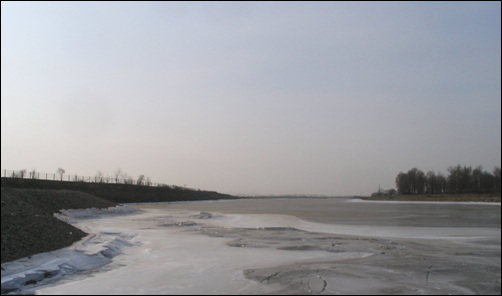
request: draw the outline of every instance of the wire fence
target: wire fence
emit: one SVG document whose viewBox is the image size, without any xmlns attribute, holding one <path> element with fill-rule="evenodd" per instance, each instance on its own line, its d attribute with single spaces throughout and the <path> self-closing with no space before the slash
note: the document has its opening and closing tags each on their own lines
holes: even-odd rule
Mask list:
<svg viewBox="0 0 502 296">
<path fill-rule="evenodd" d="M 144 186 L 155 187 L 161 187 L 184 188 L 177 186 L 171 186 L 161 183 L 157 183 L 151 182 L 149 178 L 142 175 L 135 180 L 132 178 L 122 178 L 99 175 L 93 176 L 83 176 L 58 173 L 44 173 L 35 171 L 19 170 L 12 170 L 2 169 L 2 177 L 26 179 L 48 180 L 66 182 L 100 183 L 119 184 L 124 184 Z"/>
</svg>

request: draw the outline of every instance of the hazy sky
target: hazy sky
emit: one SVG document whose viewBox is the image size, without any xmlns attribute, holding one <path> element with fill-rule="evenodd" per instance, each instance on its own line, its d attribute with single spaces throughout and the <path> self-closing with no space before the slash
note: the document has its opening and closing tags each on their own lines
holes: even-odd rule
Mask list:
<svg viewBox="0 0 502 296">
<path fill-rule="evenodd" d="M 298 2 L 235 3 L 101 2 L 92 3 L 56 2 L 2 2 L 1 8 L 1 169 L 25 169 L 53 173 L 61 166 L 70 174 L 94 176 L 98 170 L 111 176 L 118 167 L 135 178 L 143 174 L 158 182 L 235 194 L 280 194 L 367 195 L 379 188 L 394 188 L 396 175 L 413 167 L 447 173 L 447 167 L 455 164 L 480 166 L 489 171 L 501 164 L 501 2 L 390 3 Z"/>
</svg>

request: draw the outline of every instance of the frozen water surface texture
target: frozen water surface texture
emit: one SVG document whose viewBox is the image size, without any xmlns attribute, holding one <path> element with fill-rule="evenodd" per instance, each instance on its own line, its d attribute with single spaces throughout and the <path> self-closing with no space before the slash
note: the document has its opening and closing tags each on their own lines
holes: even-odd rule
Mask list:
<svg viewBox="0 0 502 296">
<path fill-rule="evenodd" d="M 65 212 L 66 221 L 90 233 L 88 237 L 68 248 L 19 260 L 2 265 L 2 292 L 58 294 L 501 294 L 501 223 L 500 204 L 466 203 L 397 203 L 356 201 L 348 199 L 246 199 L 229 201 L 135 205 L 136 210 L 115 210 L 113 216 L 102 212 Z"/>
</svg>

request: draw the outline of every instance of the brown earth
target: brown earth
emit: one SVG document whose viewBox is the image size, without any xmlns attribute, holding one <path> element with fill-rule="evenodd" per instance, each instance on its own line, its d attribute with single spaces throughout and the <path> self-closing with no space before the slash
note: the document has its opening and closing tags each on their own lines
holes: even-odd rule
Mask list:
<svg viewBox="0 0 502 296">
<path fill-rule="evenodd" d="M 74 227 L 55 218 L 53 214 L 65 209 L 106 208 L 116 206 L 116 204 L 86 193 L 67 190 L 53 190 L 6 188 L 1 188 L 1 263 L 18 259 L 39 253 L 52 251 L 69 246 L 87 235 L 86 233 Z"/>
</svg>

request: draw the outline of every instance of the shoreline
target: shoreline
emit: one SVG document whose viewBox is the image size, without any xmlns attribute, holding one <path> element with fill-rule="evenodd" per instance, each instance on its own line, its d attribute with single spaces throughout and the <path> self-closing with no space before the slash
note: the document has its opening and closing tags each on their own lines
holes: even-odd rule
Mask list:
<svg viewBox="0 0 502 296">
<path fill-rule="evenodd" d="M 101 219 L 77 219 L 79 225 L 100 237 L 109 235 L 125 239 L 130 247 L 122 249 L 123 256 L 119 256 L 102 272 L 93 273 L 92 277 L 76 276 L 73 280 L 36 288 L 35 292 L 43 294 L 66 294 L 75 291 L 85 291 L 89 294 L 113 294 L 119 291 L 128 294 L 152 293 L 165 294 L 415 294 L 493 294 L 499 291 L 497 272 L 500 268 L 499 230 L 497 220 L 501 212 L 491 207 L 476 209 L 460 204 L 450 207 L 440 207 L 431 214 L 427 205 L 355 205 L 346 201 L 304 199 L 300 200 L 250 200 L 246 202 L 229 201 L 225 203 L 193 203 L 162 205 L 136 206 L 145 211 L 133 216 L 119 216 Z M 331 216 L 346 212 L 348 216 L 364 220 L 362 225 L 340 225 L 334 220 L 314 222 L 297 217 L 305 215 L 317 217 L 318 209 L 326 209 Z M 410 223 L 411 214 L 414 222 L 426 219 L 427 225 Z M 444 225 L 445 219 L 453 221 L 453 225 Z M 268 205 L 269 213 L 263 214 L 263 207 Z M 404 218 L 407 224 L 399 223 Z M 463 267 L 469 263 L 469 270 Z"/>
<path fill-rule="evenodd" d="M 54 214 L 66 209 L 106 208 L 117 206 L 117 204 L 83 192 L 64 190 L 54 190 L 7 188 L 1 188 L 1 264 L 42 253 L 57 250 L 69 246 L 87 236 L 85 232 L 56 218 Z"/>
<path fill-rule="evenodd" d="M 501 196 L 496 194 L 479 194 L 475 193 L 473 194 L 453 194 L 431 195 L 406 195 L 384 196 L 359 196 L 355 197 L 363 200 L 374 201 L 413 201 L 448 202 L 482 202 L 497 203 L 501 203 Z"/>
</svg>

